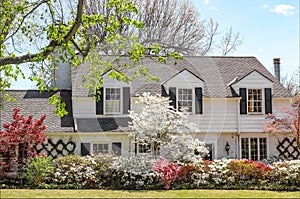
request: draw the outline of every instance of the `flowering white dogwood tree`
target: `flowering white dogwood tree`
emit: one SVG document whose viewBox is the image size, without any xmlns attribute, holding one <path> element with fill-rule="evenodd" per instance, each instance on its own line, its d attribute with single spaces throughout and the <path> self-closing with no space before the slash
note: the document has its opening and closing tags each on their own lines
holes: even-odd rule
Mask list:
<svg viewBox="0 0 300 199">
<path fill-rule="evenodd" d="M 166 158 L 176 161 L 182 162 L 183 161 L 191 161 L 196 151 L 196 154 L 205 154 L 209 151 L 205 147 L 203 142 L 201 142 L 193 136 L 198 132 L 200 132 L 194 124 L 188 122 L 186 111 L 178 111 L 169 105 L 169 98 L 158 95 L 152 95 L 149 93 L 144 93 L 139 98 L 138 102 L 144 104 L 142 111 L 138 113 L 131 111 L 129 115 L 132 120 L 129 125 L 133 131 L 129 136 L 138 144 L 150 145 L 152 155 L 156 160 L 159 153 Z M 198 156 L 198 160 L 202 157 Z"/>
</svg>

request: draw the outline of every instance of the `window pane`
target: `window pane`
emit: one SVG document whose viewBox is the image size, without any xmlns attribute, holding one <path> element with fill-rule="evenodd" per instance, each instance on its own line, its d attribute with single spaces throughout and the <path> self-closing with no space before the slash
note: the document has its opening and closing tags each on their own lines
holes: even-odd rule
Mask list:
<svg viewBox="0 0 300 199">
<path fill-rule="evenodd" d="M 249 143 L 248 138 L 242 138 L 241 141 L 242 157 L 244 159 L 249 159 Z"/>
<path fill-rule="evenodd" d="M 178 110 L 180 110 L 184 109 L 188 112 L 192 112 L 192 103 L 193 105 L 192 101 L 193 101 L 192 89 L 178 89 Z"/>
<path fill-rule="evenodd" d="M 261 113 L 262 111 L 262 96 L 261 92 L 262 93 L 261 89 L 248 89 L 248 112 L 253 113 Z"/>
<path fill-rule="evenodd" d="M 93 144 L 93 154 L 108 153 L 108 144 Z"/>
<path fill-rule="evenodd" d="M 256 138 L 250 138 L 250 142 L 251 154 L 251 159 L 255 161 L 259 160 L 258 159 L 258 139 Z"/>
<path fill-rule="evenodd" d="M 121 94 L 120 88 L 106 88 L 106 95 L 105 108 L 105 112 L 108 113 L 120 113 L 121 107 L 120 108 L 121 104 L 120 102 L 121 97 L 120 92 Z"/>
<path fill-rule="evenodd" d="M 260 146 L 259 144 L 260 148 L 260 155 L 259 159 L 262 160 L 267 158 L 267 139 L 265 138 L 260 138 L 259 140 L 260 144 L 259 142 Z"/>
</svg>

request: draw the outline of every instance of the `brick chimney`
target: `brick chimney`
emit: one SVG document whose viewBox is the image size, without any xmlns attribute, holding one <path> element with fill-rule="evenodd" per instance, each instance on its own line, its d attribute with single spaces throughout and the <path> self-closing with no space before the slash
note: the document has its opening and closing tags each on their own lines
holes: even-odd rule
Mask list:
<svg viewBox="0 0 300 199">
<path fill-rule="evenodd" d="M 274 66 L 275 76 L 278 80 L 280 82 L 281 81 L 280 70 L 280 58 L 273 58 L 273 62 Z"/>
</svg>

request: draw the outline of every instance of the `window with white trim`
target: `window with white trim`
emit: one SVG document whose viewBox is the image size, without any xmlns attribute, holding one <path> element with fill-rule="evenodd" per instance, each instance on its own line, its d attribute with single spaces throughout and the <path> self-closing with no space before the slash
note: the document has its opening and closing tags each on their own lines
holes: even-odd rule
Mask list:
<svg viewBox="0 0 300 199">
<path fill-rule="evenodd" d="M 121 89 L 119 88 L 106 88 L 105 91 L 105 113 L 110 114 L 117 114 L 121 113 Z"/>
<path fill-rule="evenodd" d="M 177 99 L 178 105 L 178 110 L 180 111 L 184 109 L 188 112 L 192 112 L 193 110 L 193 90 L 191 89 L 182 88 L 178 88 L 178 101 Z"/>
<path fill-rule="evenodd" d="M 93 148 L 92 154 L 97 155 L 95 154 L 108 153 L 109 151 L 109 144 L 107 143 L 94 143 L 93 146 L 92 150 Z"/>
<path fill-rule="evenodd" d="M 147 154 L 151 152 L 151 149 L 149 144 L 145 143 L 141 143 L 139 144 L 138 145 L 138 153 L 141 154 Z"/>
<path fill-rule="evenodd" d="M 248 89 L 248 113 L 262 113 L 262 89 Z"/>
<path fill-rule="evenodd" d="M 260 138 L 252 137 L 250 138 L 241 138 L 241 158 L 243 159 L 247 159 L 256 161 L 266 159 L 267 157 L 267 138 L 262 137 Z"/>
</svg>

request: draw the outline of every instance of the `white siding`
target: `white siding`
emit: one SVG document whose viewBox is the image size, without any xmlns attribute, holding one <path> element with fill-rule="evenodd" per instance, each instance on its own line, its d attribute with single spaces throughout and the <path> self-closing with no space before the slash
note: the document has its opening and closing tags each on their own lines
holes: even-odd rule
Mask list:
<svg viewBox="0 0 300 199">
<path fill-rule="evenodd" d="M 108 76 L 110 72 L 106 73 L 103 77 L 103 82 L 102 87 L 117 87 L 121 88 L 122 87 L 131 87 L 131 82 L 129 83 L 122 82 L 115 79 L 109 78 Z"/>
<path fill-rule="evenodd" d="M 239 113 L 238 112 L 238 99 L 215 98 L 215 99 L 208 98 L 204 98 L 203 101 L 203 115 L 195 114 L 189 116 L 189 121 L 198 125 L 202 133 L 203 132 L 237 132 L 237 118 Z"/>
<path fill-rule="evenodd" d="M 88 98 L 73 98 L 72 102 L 73 108 L 73 116 L 74 118 L 78 118 L 82 117 L 83 118 L 87 117 L 87 118 L 91 117 L 95 117 L 96 115 L 96 103 L 92 96 Z"/>
<path fill-rule="evenodd" d="M 273 88 L 273 83 L 268 79 L 256 71 L 254 71 L 236 83 L 232 84 L 232 88 L 234 89 L 237 94 L 239 94 L 239 88 L 251 88 L 255 89 L 266 88 Z"/>
<path fill-rule="evenodd" d="M 168 81 L 163 84 L 164 85 L 167 92 L 167 94 L 170 87 L 185 88 L 191 88 L 200 87 L 204 88 L 204 82 L 188 71 L 186 69 Z"/>
</svg>

